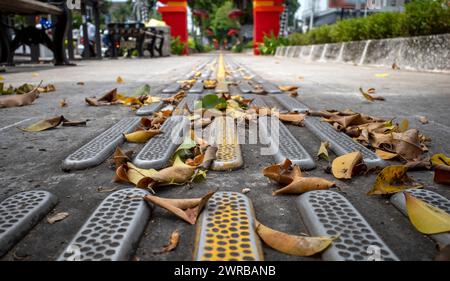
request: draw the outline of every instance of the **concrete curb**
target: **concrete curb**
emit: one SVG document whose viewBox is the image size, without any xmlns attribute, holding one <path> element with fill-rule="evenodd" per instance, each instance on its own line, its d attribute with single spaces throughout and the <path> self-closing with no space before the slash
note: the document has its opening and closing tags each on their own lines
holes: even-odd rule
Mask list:
<svg viewBox="0 0 450 281">
<path fill-rule="evenodd" d="M 275 54 L 276 57 L 294 58 L 298 58 L 305 61 L 338 62 L 350 63 L 360 65 L 370 65 L 391 67 L 394 62 L 401 68 L 410 70 L 436 72 L 450 72 L 450 34 L 436 35 L 400 38 L 373 40 L 357 41 L 329 44 L 298 46 L 290 46 L 278 47 Z"/>
</svg>

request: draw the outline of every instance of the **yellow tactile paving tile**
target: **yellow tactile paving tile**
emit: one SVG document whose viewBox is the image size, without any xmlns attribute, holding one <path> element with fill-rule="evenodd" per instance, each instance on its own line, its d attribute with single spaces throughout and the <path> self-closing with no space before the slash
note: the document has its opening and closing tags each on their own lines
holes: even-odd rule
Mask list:
<svg viewBox="0 0 450 281">
<path fill-rule="evenodd" d="M 216 192 L 212 198 L 210 199 L 197 224 L 196 245 L 194 256 L 194 260 L 201 261 L 260 261 L 264 259 L 261 243 L 255 231 L 254 224 L 254 211 L 250 200 L 245 195 L 235 192 Z"/>
<path fill-rule="evenodd" d="M 214 129 L 211 132 L 215 138 L 216 144 L 218 148 L 216 155 L 216 159 L 214 160 L 212 165 L 212 169 L 218 171 L 222 171 L 231 170 L 239 168 L 243 165 L 243 161 L 241 149 L 238 140 L 237 130 L 236 125 L 233 118 L 229 117 L 221 117 L 215 119 L 214 123 L 212 124 Z"/>
</svg>

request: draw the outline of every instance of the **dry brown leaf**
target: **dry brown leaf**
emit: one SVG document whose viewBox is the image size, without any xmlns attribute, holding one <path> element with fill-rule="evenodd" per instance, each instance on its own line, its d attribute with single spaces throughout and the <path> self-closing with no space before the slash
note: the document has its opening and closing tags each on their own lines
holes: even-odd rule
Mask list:
<svg viewBox="0 0 450 281">
<path fill-rule="evenodd" d="M 428 124 L 429 122 L 428 118 L 424 116 L 420 116 L 419 119 L 419 121 L 423 124 Z"/>
<path fill-rule="evenodd" d="M 286 159 L 283 163 L 277 164 L 267 167 L 263 169 L 263 174 L 264 176 L 281 184 L 290 184 L 293 180 L 293 174 L 290 168 L 292 164 L 292 162 L 288 159 Z"/>
<path fill-rule="evenodd" d="M 329 161 L 329 155 L 328 150 L 329 146 L 329 142 L 321 142 L 317 155 L 319 158 L 323 158 L 324 160 Z"/>
<path fill-rule="evenodd" d="M 47 222 L 50 224 L 53 224 L 59 221 L 63 220 L 69 216 L 69 213 L 67 212 L 61 212 L 47 218 Z"/>
<path fill-rule="evenodd" d="M 216 80 L 204 80 L 203 83 L 205 89 L 212 89 L 216 88 L 216 87 L 218 83 L 218 81 Z"/>
<path fill-rule="evenodd" d="M 60 107 L 66 107 L 68 105 L 65 99 L 62 99 L 60 102 Z"/>
<path fill-rule="evenodd" d="M 174 250 L 177 246 L 179 242 L 180 236 L 180 234 L 178 230 L 176 230 L 172 232 L 170 236 L 169 243 L 163 247 L 163 249 L 157 253 L 161 254 L 162 253 L 166 253 Z"/>
<path fill-rule="evenodd" d="M 406 189 L 415 188 L 419 188 L 424 187 L 420 184 L 415 182 L 407 176 L 407 172 L 408 168 L 402 165 L 386 166 L 377 176 L 374 184 L 372 188 L 368 193 L 368 195 L 379 195 L 390 194 L 400 192 Z"/>
<path fill-rule="evenodd" d="M 111 161 L 113 165 L 113 167 L 117 168 L 124 164 L 131 161 L 131 158 L 133 154 L 133 151 L 131 150 L 125 152 L 119 147 L 117 147 L 112 157 Z"/>
<path fill-rule="evenodd" d="M 389 160 L 394 158 L 398 156 L 398 154 L 385 151 L 380 149 L 376 149 L 375 153 L 382 159 L 385 160 Z"/>
<path fill-rule="evenodd" d="M 30 91 L 30 92 L 19 95 L 12 95 L 4 96 L 0 97 L 0 108 L 4 108 L 15 107 L 24 106 L 32 104 L 34 101 L 39 95 L 39 93 L 37 89 L 39 88 L 40 84 L 39 85 Z"/>
<path fill-rule="evenodd" d="M 94 97 L 89 97 L 85 99 L 86 103 L 89 103 L 87 104 L 93 106 L 110 105 L 119 104 L 121 103 L 118 99 L 117 89 L 116 88 L 103 95 L 101 98 L 97 99 Z"/>
<path fill-rule="evenodd" d="M 116 83 L 121 84 L 125 83 L 124 82 L 124 79 L 120 76 L 119 75 L 116 79 Z"/>
<path fill-rule="evenodd" d="M 436 154 L 431 157 L 431 161 L 433 165 L 435 171 L 434 176 L 434 182 L 441 184 L 443 184 L 450 185 L 450 158 L 443 154 Z"/>
<path fill-rule="evenodd" d="M 144 199 L 165 209 L 187 222 L 194 225 L 197 221 L 198 217 L 209 199 L 214 195 L 215 191 L 209 192 L 201 198 L 181 199 L 171 199 L 163 198 L 149 194 L 144 196 Z"/>
<path fill-rule="evenodd" d="M 87 121 L 88 121 L 90 120 L 79 121 L 75 121 L 63 120 L 62 125 L 63 126 L 73 126 L 71 127 L 76 126 L 74 127 L 79 126 L 85 126 L 87 125 Z"/>
<path fill-rule="evenodd" d="M 404 159 L 409 160 L 415 160 L 419 159 L 421 154 L 424 152 L 421 145 L 418 131 L 415 129 L 411 129 L 402 133 L 398 133 L 392 132 L 392 140 L 394 147 L 395 152 Z"/>
<path fill-rule="evenodd" d="M 267 245 L 276 250 L 287 254 L 299 256 L 311 256 L 318 253 L 323 251 L 331 244 L 333 239 L 330 237 L 310 237 L 291 235 L 278 231 L 272 229 L 262 224 L 258 221 L 255 221 L 256 231 L 259 236 Z"/>
<path fill-rule="evenodd" d="M 299 125 L 303 124 L 303 122 L 306 116 L 305 114 L 297 113 L 290 113 L 284 114 L 280 113 L 278 116 L 279 119 L 284 122 L 291 122 L 292 124 Z"/>
<path fill-rule="evenodd" d="M 297 164 L 293 168 L 292 176 L 293 178 L 292 182 L 286 186 L 273 192 L 273 195 L 286 194 L 296 194 L 303 193 L 308 191 L 329 189 L 335 185 L 335 183 L 322 178 L 314 177 L 302 177 L 301 174 L 300 168 Z"/>
<path fill-rule="evenodd" d="M 335 178 L 340 179 L 351 179 L 358 171 L 358 167 L 362 162 L 362 156 L 361 152 L 357 151 L 353 152 L 340 156 L 333 160 L 332 165 L 332 172 Z"/>
</svg>

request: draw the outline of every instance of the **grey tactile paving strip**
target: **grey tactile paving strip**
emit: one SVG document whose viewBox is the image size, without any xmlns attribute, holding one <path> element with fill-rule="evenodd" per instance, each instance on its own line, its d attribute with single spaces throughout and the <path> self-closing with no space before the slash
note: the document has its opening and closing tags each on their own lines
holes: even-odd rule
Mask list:
<svg viewBox="0 0 450 281">
<path fill-rule="evenodd" d="M 202 93 L 204 88 L 203 83 L 202 81 L 198 80 L 194 83 L 194 85 L 189 89 L 189 93 Z"/>
<path fill-rule="evenodd" d="M 195 249 L 194 260 L 199 261 L 262 261 L 264 258 L 260 240 L 255 231 L 254 222 L 255 217 L 252 204 L 248 197 L 240 193 L 234 192 L 216 192 L 209 200 L 199 219 L 197 226 L 196 245 Z"/>
<path fill-rule="evenodd" d="M 117 261 L 129 260 L 135 249 L 150 217 L 150 206 L 141 198 L 148 193 L 142 189 L 134 188 L 127 188 L 115 192 L 106 197 L 84 224 L 57 260 L 64 261 L 69 261 L 78 260 L 83 261 L 104 260 Z"/>
<path fill-rule="evenodd" d="M 51 211 L 57 203 L 58 201 L 56 197 L 47 191 L 34 190 L 18 193 L 7 198 L 0 203 L 0 257 L 4 255 L 10 249 L 32 229 L 36 223 L 37 223 Z"/>
<path fill-rule="evenodd" d="M 253 99 L 250 105 L 251 108 L 251 106 L 258 107 L 267 107 L 267 105 L 263 98 L 259 96 L 245 95 L 244 97 L 247 99 Z"/>
<path fill-rule="evenodd" d="M 164 105 L 164 102 L 162 101 L 158 101 L 160 102 L 155 102 L 148 105 L 145 105 L 140 108 L 136 111 L 136 115 L 141 116 L 151 115 L 155 112 L 159 111 Z"/>
<path fill-rule="evenodd" d="M 345 197 L 336 192 L 327 190 L 309 191 L 299 196 L 296 200 L 297 207 L 306 226 L 311 236 L 339 236 L 333 242 L 331 246 L 324 251 L 321 259 L 334 261 L 345 260 L 365 261 L 374 259 L 387 261 L 394 260 L 399 260 L 396 256 L 382 240 L 364 218 Z"/>
<path fill-rule="evenodd" d="M 182 142 L 183 136 L 188 130 L 190 123 L 188 119 L 182 116 L 173 116 L 166 120 L 161 128 L 162 133 L 151 138 L 135 157 L 133 163 L 140 168 L 149 169 L 151 168 L 158 169 L 166 167 L 169 161 L 176 149 Z"/>
<path fill-rule="evenodd" d="M 190 112 L 193 112 L 195 108 L 195 103 L 200 99 L 200 95 L 196 94 L 188 94 L 187 96 L 183 98 L 177 106 L 173 114 L 175 115 L 179 115 L 183 114 L 186 104 Z"/>
<path fill-rule="evenodd" d="M 137 117 L 132 117 L 128 118 L 124 118 L 98 136 L 80 148 L 70 155 L 63 161 L 62 168 L 64 171 L 83 169 L 95 166 L 100 164 L 112 154 L 117 146 L 123 143 L 124 139 L 123 135 L 134 130 L 139 123 L 141 118 Z"/>
<path fill-rule="evenodd" d="M 435 192 L 429 190 L 423 189 L 408 189 L 406 191 L 415 197 L 427 203 L 443 210 L 450 214 L 450 200 Z M 393 205 L 398 209 L 407 217 L 408 217 L 405 198 L 403 193 L 399 192 L 391 196 L 390 200 Z M 430 235 L 431 238 L 441 245 L 450 245 L 450 232 L 437 234 Z"/>
<path fill-rule="evenodd" d="M 386 162 L 381 159 L 373 152 L 357 142 L 344 133 L 336 131 L 329 123 L 323 122 L 317 117 L 307 117 L 304 122 L 305 126 L 321 140 L 329 142 L 331 149 L 338 155 L 343 155 L 351 152 L 358 151 L 362 153 L 365 164 L 369 167 L 375 167 L 377 166 L 382 167 L 386 165 Z"/>
<path fill-rule="evenodd" d="M 238 72 L 238 67 L 234 64 L 230 62 L 228 64 L 228 69 L 230 69 L 232 74 L 233 78 L 237 81 L 239 89 L 242 93 L 251 93 L 253 90 L 252 86 L 243 78 L 240 72 L 239 70 Z"/>
<path fill-rule="evenodd" d="M 293 136 L 285 125 L 277 119 L 260 117 L 259 120 L 259 127 L 261 131 L 261 135 L 264 139 L 263 143 L 270 144 L 270 150 L 276 162 L 279 163 L 283 162 L 285 159 L 289 159 L 293 164 L 299 165 L 302 170 L 310 170 L 316 168 L 315 162 L 306 150 L 297 139 Z M 278 133 L 275 132 L 277 126 L 278 128 Z"/>
<path fill-rule="evenodd" d="M 264 83 L 261 83 L 262 86 L 265 91 L 270 94 L 281 94 L 281 90 L 273 84 L 266 81 L 262 82 Z"/>
<path fill-rule="evenodd" d="M 180 89 L 180 84 L 178 82 L 174 82 L 170 84 L 161 92 L 166 93 L 171 93 L 178 92 Z"/>
<path fill-rule="evenodd" d="M 302 103 L 297 99 L 288 95 L 282 94 L 278 95 L 276 95 L 275 98 L 279 103 L 289 111 L 292 112 L 305 112 L 309 110 L 307 106 Z"/>
</svg>

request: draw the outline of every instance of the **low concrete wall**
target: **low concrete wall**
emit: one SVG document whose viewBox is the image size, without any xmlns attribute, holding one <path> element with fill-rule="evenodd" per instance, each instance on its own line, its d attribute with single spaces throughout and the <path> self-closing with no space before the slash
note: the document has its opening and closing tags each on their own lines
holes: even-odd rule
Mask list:
<svg viewBox="0 0 450 281">
<path fill-rule="evenodd" d="M 275 56 L 279 57 L 296 58 L 303 60 L 319 61 L 324 62 L 342 62 L 363 65 L 373 65 L 391 67 L 394 62 L 401 68 L 423 71 L 450 72 L 450 34 L 401 38 L 374 40 L 358 41 L 330 44 L 299 46 L 278 47 Z"/>
</svg>

